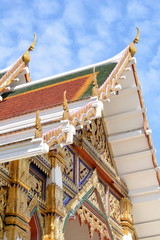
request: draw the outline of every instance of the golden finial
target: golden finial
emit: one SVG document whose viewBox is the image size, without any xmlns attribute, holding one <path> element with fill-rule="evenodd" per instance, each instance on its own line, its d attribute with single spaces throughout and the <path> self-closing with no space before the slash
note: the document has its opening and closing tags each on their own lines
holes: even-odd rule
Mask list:
<svg viewBox="0 0 160 240">
<path fill-rule="evenodd" d="M 34 32 L 34 39 L 32 43 L 28 49 L 28 51 L 33 51 L 34 47 L 35 47 L 36 39 L 36 34 Z"/>
<path fill-rule="evenodd" d="M 36 41 L 36 34 L 34 34 L 34 39 L 32 43 L 25 53 L 24 53 L 22 57 L 24 62 L 25 62 L 27 65 L 30 60 L 30 57 L 29 52 L 32 51 L 33 51 Z"/>
<path fill-rule="evenodd" d="M 98 92 L 98 88 L 97 79 L 95 71 L 95 67 L 93 67 L 92 81 L 93 85 L 92 92 L 92 96 L 98 96 L 99 95 Z"/>
<path fill-rule="evenodd" d="M 63 120 L 68 120 L 69 118 L 69 111 L 68 104 L 66 96 L 66 90 L 64 91 L 63 104 L 63 112 L 64 110 L 63 115 Z"/>
<path fill-rule="evenodd" d="M 140 35 L 140 31 L 138 27 L 136 27 L 137 29 L 137 33 L 135 38 L 131 43 L 129 46 L 129 50 L 130 52 L 132 57 L 135 55 L 136 51 L 135 43 L 138 43 L 139 41 Z"/>
<path fill-rule="evenodd" d="M 35 134 L 35 138 L 41 138 L 42 136 L 42 131 L 41 120 L 39 116 L 39 112 L 37 109 L 36 114 L 36 121 L 35 125 L 36 129 Z"/>
</svg>

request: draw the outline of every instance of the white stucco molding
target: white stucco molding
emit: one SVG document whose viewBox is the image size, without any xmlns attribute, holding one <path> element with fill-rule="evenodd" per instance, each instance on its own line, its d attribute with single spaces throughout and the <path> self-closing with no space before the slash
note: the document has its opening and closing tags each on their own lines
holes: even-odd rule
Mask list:
<svg viewBox="0 0 160 240">
<path fill-rule="evenodd" d="M 0 146 L 0 163 L 21 159 L 47 153 L 49 150 L 49 146 L 44 142 L 42 138 L 38 138 L 36 139 L 29 139 L 25 141 L 21 142 L 19 142 L 9 145 L 4 146 Z"/>
</svg>

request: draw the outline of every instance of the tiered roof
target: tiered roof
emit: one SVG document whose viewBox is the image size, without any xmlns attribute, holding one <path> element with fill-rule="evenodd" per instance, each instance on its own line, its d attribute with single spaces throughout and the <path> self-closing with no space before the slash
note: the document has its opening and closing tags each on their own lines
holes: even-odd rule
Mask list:
<svg viewBox="0 0 160 240">
<path fill-rule="evenodd" d="M 5 71 L 0 81 L 0 91 L 2 100 L 0 103 L 1 109 L 0 118 L 1 122 L 0 149 L 0 160 L 16 160 L 49 152 L 49 150 L 73 143 L 73 137 L 76 131 L 93 119 L 99 118 L 103 116 L 108 134 L 108 140 L 112 150 L 112 157 L 114 158 L 120 176 L 127 185 L 129 190 L 129 197 L 132 199 L 135 224 L 139 239 L 152 240 L 158 240 L 160 236 L 160 232 L 158 227 L 160 223 L 158 215 L 159 208 L 159 168 L 157 165 L 149 128 L 144 107 L 141 93 L 136 71 L 134 55 L 136 50 L 134 44 L 138 42 L 139 32 L 136 37 L 130 45 L 114 58 L 98 64 L 64 74 L 30 83 L 23 84 L 18 86 L 12 85 L 15 80 L 28 64 L 29 59 L 28 54 L 33 49 L 32 46 L 26 52 L 15 64 Z M 67 98 L 62 96 L 65 90 L 67 93 Z M 34 113 L 40 109 L 40 116 Z M 37 115 L 35 124 L 35 115 Z M 36 135 L 35 132 L 35 126 L 36 124 Z"/>
</svg>

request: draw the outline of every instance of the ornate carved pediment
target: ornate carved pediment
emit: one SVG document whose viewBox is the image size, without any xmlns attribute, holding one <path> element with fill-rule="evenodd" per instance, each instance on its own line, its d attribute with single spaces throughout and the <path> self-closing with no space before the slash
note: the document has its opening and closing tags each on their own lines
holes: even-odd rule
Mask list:
<svg viewBox="0 0 160 240">
<path fill-rule="evenodd" d="M 98 232 L 99 236 L 99 239 L 111 239 L 112 237 L 112 235 L 110 227 L 106 219 L 105 218 L 103 219 L 96 216 L 97 215 L 93 213 L 92 210 L 88 209 L 86 206 L 82 205 L 77 211 L 77 214 L 80 220 L 81 225 L 82 224 L 86 223 L 87 224 L 89 229 L 90 239 L 93 239 L 94 232 Z"/>
<path fill-rule="evenodd" d="M 111 158 L 108 144 L 104 124 L 102 120 L 102 118 L 98 119 L 96 119 L 91 121 L 91 123 L 85 126 L 84 127 L 81 131 L 80 129 L 77 135 L 78 140 L 82 143 L 84 141 L 91 146 L 94 153 L 98 155 L 104 163 L 108 165 L 108 163 L 111 167 L 115 167 Z"/>
<path fill-rule="evenodd" d="M 112 232 L 105 210 L 102 198 L 104 190 L 98 178 L 97 172 L 98 171 L 94 170 L 93 174 L 82 188 L 77 194 L 74 199 L 71 200 L 66 207 L 66 209 L 68 213 L 66 219 L 65 217 L 64 229 L 66 222 L 70 219 L 75 219 L 76 215 L 77 215 L 79 219 L 81 224 L 87 224 L 89 229 L 90 239 L 92 239 L 95 231 L 99 233 L 100 239 L 113 239 Z"/>
</svg>

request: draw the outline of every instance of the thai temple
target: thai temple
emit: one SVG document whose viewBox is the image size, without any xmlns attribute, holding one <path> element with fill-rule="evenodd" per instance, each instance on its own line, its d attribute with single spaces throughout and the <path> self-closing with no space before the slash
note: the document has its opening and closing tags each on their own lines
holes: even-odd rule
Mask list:
<svg viewBox="0 0 160 240">
<path fill-rule="evenodd" d="M 0 190 L 0 240 L 133 240 L 160 240 L 160 173 L 155 154 L 155 150 L 152 141 L 140 84 L 136 67 L 135 53 L 140 33 L 137 27 L 137 34 L 134 40 L 121 52 L 112 58 L 105 61 L 71 71 L 35 81 L 31 81 L 29 66 L 30 53 L 34 48 L 36 37 L 26 52 L 12 65 L 0 71 Z"/>
</svg>

